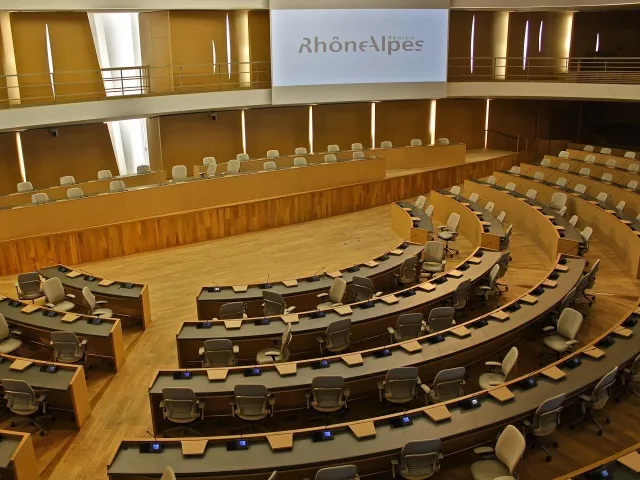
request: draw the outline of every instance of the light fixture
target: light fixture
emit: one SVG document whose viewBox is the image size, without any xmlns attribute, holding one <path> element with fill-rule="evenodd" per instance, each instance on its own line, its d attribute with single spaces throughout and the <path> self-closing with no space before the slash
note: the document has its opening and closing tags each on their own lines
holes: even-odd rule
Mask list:
<svg viewBox="0 0 640 480">
<path fill-rule="evenodd" d="M 226 45 L 227 61 L 228 75 L 229 81 L 231 78 L 231 43 L 230 32 L 229 15 L 227 12 L 226 17 Z"/>
<path fill-rule="evenodd" d="M 523 43 L 523 70 L 527 69 L 526 68 L 527 57 L 528 47 L 529 25 L 529 21 L 526 21 L 525 26 L 524 38 Z"/>
<path fill-rule="evenodd" d="M 26 172 L 25 167 L 22 147 L 21 140 L 21 136 L 19 131 L 16 131 L 15 134 L 16 146 L 18 157 L 20 171 L 21 177 L 23 182 L 26 181 Z"/>
<path fill-rule="evenodd" d="M 596 36 L 596 41 L 595 52 L 599 52 L 600 46 L 600 35 L 598 32 Z"/>
<path fill-rule="evenodd" d="M 372 102 L 371 105 L 371 142 L 372 148 L 375 148 L 376 144 L 375 142 L 376 136 L 375 121 L 376 123 L 376 102 Z"/>
<path fill-rule="evenodd" d="M 471 30 L 470 47 L 470 73 L 472 73 L 473 75 L 474 69 L 474 53 L 475 31 L 475 27 L 476 17 L 477 16 L 473 15 L 472 20 Z"/>
<path fill-rule="evenodd" d="M 542 19 L 540 22 L 539 32 L 538 45 L 538 52 L 540 53 L 542 50 L 542 43 L 543 27 L 544 23 Z"/>
<path fill-rule="evenodd" d="M 245 109 L 241 110 L 241 127 L 242 141 L 243 153 L 247 153 L 246 138 L 246 130 L 245 113 Z"/>
<path fill-rule="evenodd" d="M 49 74 L 50 82 L 52 90 L 52 93 L 55 98 L 56 95 L 54 81 L 54 74 L 53 76 L 54 71 L 52 55 L 51 44 L 48 24 L 45 24 L 45 29 L 46 45 Z"/>
<path fill-rule="evenodd" d="M 313 124 L 313 105 L 309 105 L 308 120 L 308 127 L 309 153 L 313 153 L 314 151 L 314 147 Z"/>
<path fill-rule="evenodd" d="M 216 73 L 217 67 L 217 56 L 216 51 L 215 42 L 216 41 L 212 40 L 212 50 L 213 68 L 213 72 Z"/>
<path fill-rule="evenodd" d="M 430 111 L 429 125 L 430 143 L 431 145 L 435 145 L 436 131 L 436 118 L 437 100 L 431 100 Z"/>
<path fill-rule="evenodd" d="M 487 149 L 488 145 L 488 137 L 489 123 L 490 107 L 490 103 L 491 99 L 487 99 L 486 101 L 485 112 L 485 126 L 484 145 L 484 149 Z"/>
</svg>

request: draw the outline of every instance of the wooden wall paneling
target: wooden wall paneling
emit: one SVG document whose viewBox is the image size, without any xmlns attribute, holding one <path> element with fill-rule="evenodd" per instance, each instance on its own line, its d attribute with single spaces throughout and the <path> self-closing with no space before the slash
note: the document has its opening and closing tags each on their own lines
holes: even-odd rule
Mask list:
<svg viewBox="0 0 640 480">
<path fill-rule="evenodd" d="M 5 58 L 5 47 L 2 36 L 0 33 L 0 53 L 2 61 L 0 61 L 0 108 L 4 108 L 8 107 L 8 99 L 7 82 L 4 76 L 6 73 L 4 68 Z M 1 27 L 0 30 L 1 33 Z"/>
<path fill-rule="evenodd" d="M 222 237 L 309 221 L 371 208 L 464 182 L 465 179 L 485 177 L 495 170 L 507 169 L 520 163 L 522 155 L 508 155 L 503 157 L 425 172 L 300 194 L 259 200 L 194 211 L 181 212 L 177 214 L 50 235 L 0 242 L 0 275 L 8 275 L 50 264 L 53 260 L 66 264 L 77 264 L 209 240 Z"/>
<path fill-rule="evenodd" d="M 191 165 L 200 164 L 205 156 L 215 156 L 218 162 L 223 162 L 236 157 L 236 154 L 242 152 L 241 119 L 241 112 L 237 110 L 216 112 L 216 121 L 211 120 L 208 113 L 200 113 L 160 117 L 160 133 L 162 153 L 162 168 L 169 173 L 174 165 L 187 165 L 190 171 Z"/>
<path fill-rule="evenodd" d="M 595 55 L 596 35 L 600 32 L 600 49 L 597 56 L 606 57 L 635 57 L 640 56 L 640 31 L 637 26 L 640 22 L 640 12 L 631 10 L 607 11 L 578 12 L 574 13 L 571 46 L 571 57 L 591 57 Z"/>
<path fill-rule="evenodd" d="M 173 90 L 173 70 L 171 56 L 171 44 L 170 33 L 169 12 L 165 11 L 158 11 L 154 12 L 143 12 L 139 13 L 139 26 L 142 64 L 146 66 L 150 67 L 148 84 L 150 92 L 158 94 L 172 92 Z"/>
<path fill-rule="evenodd" d="M 78 183 L 90 180 L 97 179 L 97 171 L 109 168 L 114 176 L 118 174 L 118 169 L 107 125 L 102 123 L 71 126 L 57 127 L 58 138 L 52 138 L 49 129 L 29 130 L 21 132 L 22 146 L 27 179 L 33 183 L 35 188 L 41 188 L 58 185 L 60 177 L 67 175 L 73 175 Z"/>
<path fill-rule="evenodd" d="M 516 137 L 520 135 L 520 148 L 523 149 L 527 146 L 533 147 L 536 138 L 538 110 L 538 101 L 534 100 L 502 99 L 493 99 L 490 106 L 489 129 Z M 503 148 L 500 143 L 493 148 L 516 149 L 513 145 L 514 141 L 500 140 L 501 135 L 495 135 L 496 142 L 507 142 Z"/>
<path fill-rule="evenodd" d="M 453 75 L 462 75 L 474 77 L 484 77 L 493 75 L 493 58 L 495 55 L 493 45 L 493 36 L 495 20 L 494 12 L 452 10 L 450 14 L 449 41 L 449 59 L 450 70 Z M 475 15 L 475 29 L 473 55 L 474 59 L 474 68 L 472 73 L 470 66 L 472 26 Z M 462 58 L 458 61 L 450 60 L 453 58 Z"/>
<path fill-rule="evenodd" d="M 217 10 L 209 11 L 169 11 L 170 27 L 171 53 L 175 90 L 179 92 L 195 92 L 228 90 L 233 79 L 229 77 L 229 70 L 227 62 L 226 20 L 228 12 Z M 214 44 L 216 63 L 215 72 L 212 64 L 214 56 Z"/>
<path fill-rule="evenodd" d="M 160 121 L 159 117 L 146 118 L 147 141 L 149 164 L 152 170 L 163 170 L 161 137 L 160 128 Z"/>
<path fill-rule="evenodd" d="M 309 148 L 308 121 L 308 106 L 284 107 L 245 110 L 245 122 L 247 149 L 247 153 L 253 158 L 265 157 L 268 149 L 276 149 L 283 155 L 294 154 L 293 146 L 300 146 Z"/>
<path fill-rule="evenodd" d="M 425 145 L 429 143 L 429 124 L 430 106 L 431 102 L 428 100 L 416 100 L 412 101 L 392 101 L 376 103 L 376 141 L 379 145 L 381 141 L 390 140 L 394 146 L 408 146 L 413 138 L 420 138 Z"/>
<path fill-rule="evenodd" d="M 0 134 L 0 171 L 3 173 L 0 176 L 0 194 L 3 195 L 16 192 L 16 184 L 22 181 L 19 164 L 15 133 L 12 132 Z"/>
<path fill-rule="evenodd" d="M 271 59 L 270 44 L 270 19 L 268 10 L 253 10 L 249 12 L 249 38 L 250 58 L 252 62 L 267 62 L 263 64 L 252 66 L 251 73 L 251 78 L 252 82 L 257 82 L 261 88 L 269 88 L 271 80 L 271 74 L 270 63 Z"/>
<path fill-rule="evenodd" d="M 336 144 L 342 149 L 349 149 L 352 143 L 361 142 L 365 148 L 371 146 L 371 103 L 352 103 L 350 104 L 338 104 L 316 105 L 313 109 L 314 151 L 323 152 L 327 150 L 327 145 Z M 378 144 L 379 147 L 380 140 L 376 140 Z"/>
<path fill-rule="evenodd" d="M 436 120 L 436 139 L 444 137 L 449 138 L 452 143 L 465 143 L 468 149 L 484 148 L 484 128 L 486 100 L 477 99 L 440 99 L 437 101 Z"/>
</svg>

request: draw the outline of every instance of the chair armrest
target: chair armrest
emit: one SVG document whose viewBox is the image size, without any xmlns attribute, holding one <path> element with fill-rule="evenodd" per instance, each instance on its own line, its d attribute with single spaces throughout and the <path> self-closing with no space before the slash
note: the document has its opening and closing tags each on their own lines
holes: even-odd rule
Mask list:
<svg viewBox="0 0 640 480">
<path fill-rule="evenodd" d="M 576 344 L 579 343 L 577 340 L 570 340 L 566 342 L 566 344 L 567 346 L 571 346 Z"/>
<path fill-rule="evenodd" d="M 86 346 L 88 341 L 86 338 L 84 339 L 82 339 L 80 343 L 81 346 Z"/>
<path fill-rule="evenodd" d="M 580 394 L 578 398 L 586 402 L 591 402 L 592 398 L 590 395 L 582 394 L 581 396 Z"/>
<path fill-rule="evenodd" d="M 72 294 L 65 294 L 66 299 L 67 298 L 74 299 L 76 298 L 76 295 Z M 96 303 L 98 303 L 97 301 Z"/>
<path fill-rule="evenodd" d="M 284 314 L 288 314 L 292 312 L 296 309 L 296 306 L 293 306 L 289 307 L 285 308 Z"/>
<path fill-rule="evenodd" d="M 372 296 L 376 298 L 381 296 L 382 294 L 383 296 L 383 292 L 381 291 L 377 292 Z"/>
<path fill-rule="evenodd" d="M 392 327 L 387 327 L 387 332 L 391 335 L 393 335 L 395 332 L 394 328 Z"/>
<path fill-rule="evenodd" d="M 52 303 L 45 303 L 45 306 L 49 308 L 53 308 L 56 306 Z"/>
<path fill-rule="evenodd" d="M 338 307 L 343 305 L 343 303 L 341 302 L 337 302 L 339 303 L 334 303 L 333 302 L 332 307 Z"/>
<path fill-rule="evenodd" d="M 395 466 L 399 464 L 399 461 L 398 460 L 394 458 L 395 459 L 391 459 L 391 464 Z"/>
<path fill-rule="evenodd" d="M 198 355 L 201 356 L 204 354 L 204 347 L 200 347 L 198 351 Z"/>
<path fill-rule="evenodd" d="M 325 343 L 325 339 L 322 337 L 316 337 L 317 342 L 321 345 L 323 345 Z"/>
<path fill-rule="evenodd" d="M 421 384 L 420 387 L 425 394 L 426 395 L 428 395 L 431 391 L 430 387 L 425 384 Z"/>
<path fill-rule="evenodd" d="M 493 289 L 489 286 L 483 285 L 481 286 L 479 286 L 478 289 L 482 291 L 489 291 Z"/>
<path fill-rule="evenodd" d="M 489 362 L 485 362 L 486 367 L 487 366 L 496 367 L 501 367 L 501 363 L 493 361 L 487 361 Z"/>
<path fill-rule="evenodd" d="M 239 352 L 239 345 L 233 345 L 232 348 L 232 350 L 234 354 L 238 354 Z"/>
<path fill-rule="evenodd" d="M 349 398 L 351 393 L 350 394 L 350 388 L 348 386 L 343 388 L 343 393 L 346 399 L 348 399 Z"/>
<path fill-rule="evenodd" d="M 15 329 L 10 329 L 10 335 L 13 336 L 17 337 L 21 336 L 23 332 L 21 330 Z"/>
<path fill-rule="evenodd" d="M 543 332 L 551 332 L 556 331 L 556 327 L 554 326 L 547 326 L 542 329 Z"/>
<path fill-rule="evenodd" d="M 265 352 L 265 355 L 268 356 L 274 357 L 280 355 L 280 350 L 270 350 Z"/>
<path fill-rule="evenodd" d="M 495 381 L 491 381 L 490 383 L 489 381 L 489 386 L 497 386 L 502 385 L 505 383 L 503 382 Z"/>
<path fill-rule="evenodd" d="M 46 399 L 46 394 L 41 394 L 37 399 L 37 403 L 43 403 Z"/>
<path fill-rule="evenodd" d="M 438 230 L 446 230 L 447 228 L 447 226 L 446 225 L 442 225 L 438 227 Z"/>
<path fill-rule="evenodd" d="M 328 297 L 329 295 L 329 294 L 325 292 L 323 293 L 317 294 L 317 298 L 321 298 Z"/>
<path fill-rule="evenodd" d="M 105 300 L 98 300 L 100 301 L 96 301 L 96 305 L 106 305 L 108 302 Z"/>
<path fill-rule="evenodd" d="M 474 448 L 474 453 L 479 455 L 484 454 L 494 453 L 494 448 L 489 446 L 482 446 Z"/>
<path fill-rule="evenodd" d="M 532 425 L 530 421 L 526 419 L 522 421 L 524 422 L 523 423 L 526 427 L 530 427 Z"/>
</svg>

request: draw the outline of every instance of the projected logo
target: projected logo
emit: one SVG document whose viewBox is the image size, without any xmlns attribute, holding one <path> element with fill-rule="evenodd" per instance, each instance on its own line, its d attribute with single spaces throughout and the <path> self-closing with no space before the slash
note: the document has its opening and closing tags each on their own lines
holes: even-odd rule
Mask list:
<svg viewBox="0 0 640 480">
<path fill-rule="evenodd" d="M 396 52 L 421 52 L 424 45 L 424 40 L 415 38 L 414 36 L 388 36 L 384 35 L 379 37 L 371 36 L 365 40 L 341 40 L 338 36 L 334 36 L 331 41 L 323 40 L 316 36 L 312 38 L 307 37 L 303 37 L 298 50 L 298 54 L 302 54 L 345 53 L 372 52 L 384 53 L 391 55 Z"/>
</svg>

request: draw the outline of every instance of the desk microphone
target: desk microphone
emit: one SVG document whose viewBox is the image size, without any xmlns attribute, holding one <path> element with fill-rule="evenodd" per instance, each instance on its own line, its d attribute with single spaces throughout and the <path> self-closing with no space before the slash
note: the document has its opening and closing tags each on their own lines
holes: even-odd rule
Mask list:
<svg viewBox="0 0 640 480">
<path fill-rule="evenodd" d="M 321 267 L 321 268 L 317 270 L 314 274 L 307 279 L 310 282 L 315 282 L 320 280 L 320 278 L 317 274 L 325 268 L 326 267 Z"/>
<path fill-rule="evenodd" d="M 532 165 L 524 172 L 520 174 L 523 175 L 523 176 L 527 174 L 530 170 L 534 168 L 534 165 Z"/>
<path fill-rule="evenodd" d="M 154 441 L 158 442 L 158 440 L 156 436 L 147 429 L 146 433 L 154 439 Z"/>
<path fill-rule="evenodd" d="M 626 173 L 624 176 L 623 174 L 623 176 L 619 178 L 617 182 L 614 182 L 617 183 L 619 185 L 624 185 L 621 183 L 624 178 L 628 176 Z M 613 181 L 611 182 L 614 183 Z"/>
<path fill-rule="evenodd" d="M 212 280 L 213 286 L 211 287 L 206 287 L 206 289 L 209 293 L 216 292 L 220 292 L 221 290 L 221 289 L 215 280 Z"/>
<path fill-rule="evenodd" d="M 495 186 L 498 186 L 500 182 L 503 178 L 503 176 L 502 176 L 498 178 L 495 183 Z"/>
<path fill-rule="evenodd" d="M 266 278 L 266 282 L 258 286 L 262 289 L 268 289 L 272 288 L 272 284 L 270 283 L 269 283 L 270 274 L 269 272 Z"/>
</svg>

